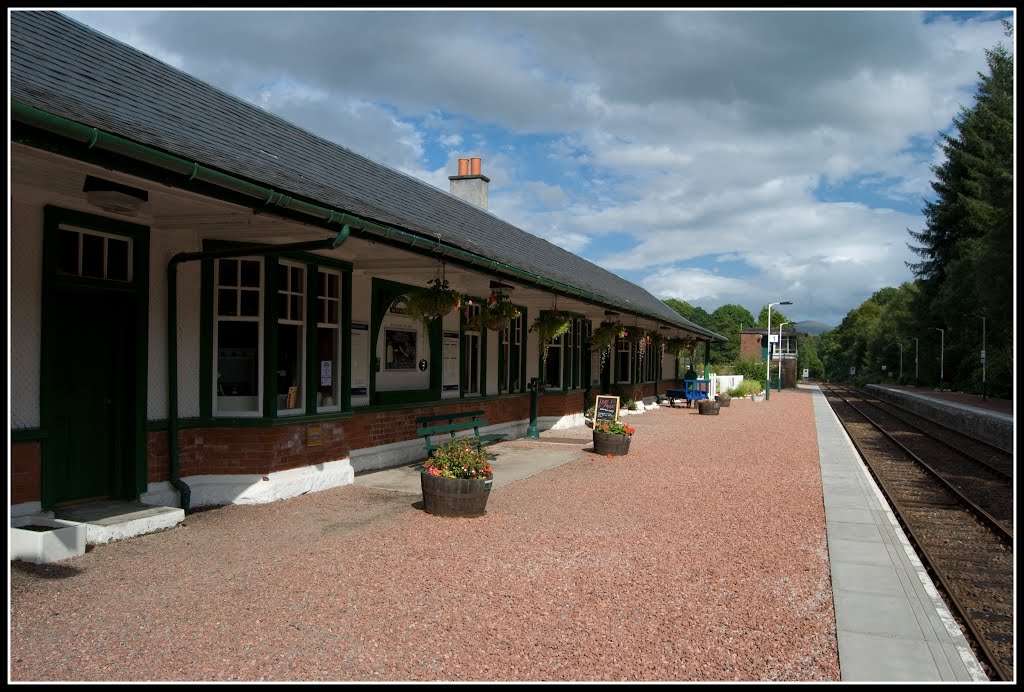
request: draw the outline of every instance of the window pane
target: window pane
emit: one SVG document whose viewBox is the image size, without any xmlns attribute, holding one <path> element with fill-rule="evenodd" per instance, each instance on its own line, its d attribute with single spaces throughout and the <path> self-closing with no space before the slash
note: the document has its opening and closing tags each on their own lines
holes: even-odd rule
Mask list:
<svg viewBox="0 0 1024 692">
<path fill-rule="evenodd" d="M 289 315 L 290 319 L 297 320 L 302 320 L 303 316 L 303 311 L 302 307 L 303 303 L 303 296 L 291 296 L 291 309 Z"/>
<path fill-rule="evenodd" d="M 260 283 L 260 260 L 241 260 L 241 285 L 247 287 L 259 287 Z"/>
<path fill-rule="evenodd" d="M 238 286 L 238 261 L 231 259 L 223 259 L 219 261 L 219 274 L 218 285 L 223 286 Z"/>
<path fill-rule="evenodd" d="M 279 411 L 290 409 L 301 409 L 305 407 L 302 396 L 302 329 L 299 325 L 278 324 L 278 333 L 277 388 L 278 394 L 277 407 Z"/>
<path fill-rule="evenodd" d="M 278 315 L 279 319 L 288 319 L 288 295 L 279 292 L 277 303 Z"/>
<path fill-rule="evenodd" d="M 219 411 L 258 411 L 258 324 L 254 322 L 218 322 L 217 327 L 217 390 Z"/>
<path fill-rule="evenodd" d="M 285 291 L 289 288 L 288 279 L 288 267 L 279 263 L 277 270 L 277 275 L 278 291 Z"/>
<path fill-rule="evenodd" d="M 327 323 L 332 324 L 339 324 L 339 301 L 333 300 L 328 305 Z"/>
<path fill-rule="evenodd" d="M 249 290 L 240 290 L 241 307 L 240 314 L 244 316 L 259 316 L 259 291 Z"/>
<path fill-rule="evenodd" d="M 339 349 L 340 336 L 337 328 L 321 327 L 317 332 L 318 368 L 319 366 L 317 406 L 326 409 L 340 407 L 340 372 Z"/>
<path fill-rule="evenodd" d="M 82 234 L 82 276 L 88 277 L 103 278 L 104 274 L 103 267 L 104 237 L 88 234 Z"/>
<path fill-rule="evenodd" d="M 561 348 L 549 345 L 547 349 L 547 357 L 545 367 L 545 385 L 551 387 L 561 387 Z"/>
<path fill-rule="evenodd" d="M 78 262 L 79 240 L 79 234 L 72 231 L 60 230 L 58 236 L 58 247 L 57 268 L 58 272 L 74 275 L 78 275 L 79 271 Z"/>
<path fill-rule="evenodd" d="M 107 238 L 107 279 L 127 281 L 129 278 L 128 266 L 129 266 L 128 248 L 129 244 L 126 240 L 120 240 L 112 238 Z"/>
<path fill-rule="evenodd" d="M 234 289 L 226 289 L 220 288 L 218 291 L 218 301 L 217 314 L 223 316 L 237 316 L 237 291 Z"/>
<path fill-rule="evenodd" d="M 302 293 L 304 292 L 303 280 L 304 270 L 299 267 L 291 267 L 291 281 L 290 288 L 293 292 Z"/>
</svg>

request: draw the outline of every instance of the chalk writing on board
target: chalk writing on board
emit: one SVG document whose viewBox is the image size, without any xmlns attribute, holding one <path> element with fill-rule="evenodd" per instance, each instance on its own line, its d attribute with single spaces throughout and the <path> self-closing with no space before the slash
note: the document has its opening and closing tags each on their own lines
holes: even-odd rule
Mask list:
<svg viewBox="0 0 1024 692">
<path fill-rule="evenodd" d="M 619 397 L 608 395 L 597 395 L 595 405 L 594 422 L 601 420 L 616 421 L 619 413 Z"/>
</svg>

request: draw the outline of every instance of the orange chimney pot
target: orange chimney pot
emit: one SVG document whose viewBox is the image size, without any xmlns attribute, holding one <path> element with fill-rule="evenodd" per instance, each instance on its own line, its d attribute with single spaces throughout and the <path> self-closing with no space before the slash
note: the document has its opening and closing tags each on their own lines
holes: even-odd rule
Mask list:
<svg viewBox="0 0 1024 692">
<path fill-rule="evenodd" d="M 464 176 L 468 175 L 469 167 L 469 160 L 466 158 L 459 158 L 458 161 L 458 176 Z"/>
<path fill-rule="evenodd" d="M 475 157 L 471 159 L 471 175 L 481 175 L 481 158 Z"/>
</svg>

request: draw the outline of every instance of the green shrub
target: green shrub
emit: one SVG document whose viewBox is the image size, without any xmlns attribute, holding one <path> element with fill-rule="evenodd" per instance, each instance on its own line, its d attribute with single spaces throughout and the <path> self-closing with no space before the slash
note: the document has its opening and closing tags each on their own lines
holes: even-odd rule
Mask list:
<svg viewBox="0 0 1024 692">
<path fill-rule="evenodd" d="M 737 386 L 725 392 L 732 397 L 745 397 L 753 394 L 757 394 L 764 391 L 764 381 L 744 378 Z"/>
<path fill-rule="evenodd" d="M 751 359 L 740 359 L 733 364 L 731 374 L 740 375 L 744 376 L 744 382 L 751 380 L 762 382 L 762 389 L 766 374 L 766 364 L 762 361 L 758 361 Z"/>
</svg>

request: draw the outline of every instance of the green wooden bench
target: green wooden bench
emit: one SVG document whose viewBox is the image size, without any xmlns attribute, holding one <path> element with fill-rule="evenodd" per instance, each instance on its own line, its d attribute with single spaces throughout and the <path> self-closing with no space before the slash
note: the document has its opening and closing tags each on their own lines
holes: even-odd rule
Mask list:
<svg viewBox="0 0 1024 692">
<path fill-rule="evenodd" d="M 473 430 L 473 438 L 481 445 L 506 439 L 508 435 L 501 433 L 480 433 L 479 428 L 487 426 L 489 422 L 483 417 L 485 412 L 481 410 L 428 416 L 421 416 L 416 418 L 417 427 L 417 435 L 422 436 L 425 441 L 426 452 L 428 457 L 440 446 L 441 442 L 436 443 L 430 438 L 440 435 L 449 434 L 451 439 L 455 439 L 457 433 L 462 431 Z"/>
</svg>

